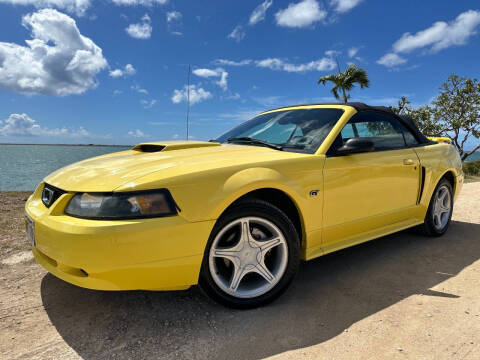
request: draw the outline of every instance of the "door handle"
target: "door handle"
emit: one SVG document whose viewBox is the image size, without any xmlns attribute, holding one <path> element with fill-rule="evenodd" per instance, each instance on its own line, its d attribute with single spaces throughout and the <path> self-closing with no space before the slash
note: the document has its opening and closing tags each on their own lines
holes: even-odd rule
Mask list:
<svg viewBox="0 0 480 360">
<path fill-rule="evenodd" d="M 404 165 L 413 165 L 414 163 L 415 162 L 411 159 L 404 159 L 403 162 Z"/>
</svg>

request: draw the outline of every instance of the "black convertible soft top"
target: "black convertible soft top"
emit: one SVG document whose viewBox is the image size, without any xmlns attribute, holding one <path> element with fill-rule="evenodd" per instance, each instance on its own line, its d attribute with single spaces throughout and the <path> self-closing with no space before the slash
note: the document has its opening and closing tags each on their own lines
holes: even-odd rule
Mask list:
<svg viewBox="0 0 480 360">
<path fill-rule="evenodd" d="M 423 144 L 432 143 L 418 128 L 413 119 L 407 116 L 403 115 L 398 115 L 393 112 L 389 107 L 383 106 L 371 106 L 364 103 L 358 102 L 349 102 L 345 103 L 322 103 L 300 104 L 280 107 L 272 110 L 278 110 L 284 108 L 296 106 L 322 105 L 338 105 L 351 106 L 359 112 L 364 111 L 373 111 L 387 113 L 394 116 L 404 125 L 413 132 L 418 141 Z"/>
</svg>

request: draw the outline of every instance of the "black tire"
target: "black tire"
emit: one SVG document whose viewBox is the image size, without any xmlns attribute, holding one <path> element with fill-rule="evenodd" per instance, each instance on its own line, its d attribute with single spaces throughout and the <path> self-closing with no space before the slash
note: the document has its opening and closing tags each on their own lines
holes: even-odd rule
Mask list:
<svg viewBox="0 0 480 360">
<path fill-rule="evenodd" d="M 422 233 L 428 236 L 434 237 L 438 237 L 442 235 L 447 231 L 450 224 L 453 211 L 453 192 L 451 184 L 447 179 L 444 178 L 439 181 L 432 195 L 424 222 L 421 228 Z M 439 193 L 440 189 L 447 189 L 449 194 L 450 210 L 446 224 L 440 228 L 435 224 L 434 215 L 435 202 Z"/>
<path fill-rule="evenodd" d="M 281 210 L 269 203 L 264 201 L 252 198 L 248 198 L 235 205 L 219 218 L 212 231 L 207 244 L 201 268 L 199 280 L 199 284 L 202 289 L 210 298 L 223 305 L 232 308 L 244 309 L 253 308 L 265 305 L 271 302 L 284 293 L 294 278 L 298 270 L 300 255 L 299 236 L 292 222 Z M 227 293 L 219 287 L 212 277 L 210 270 L 209 259 L 210 250 L 217 235 L 222 229 L 236 220 L 244 217 L 256 217 L 266 219 L 275 225 L 281 232 L 285 239 L 288 250 L 288 261 L 285 270 L 283 274 L 274 287 L 267 292 L 259 296 L 250 298 L 241 298 L 233 296 Z"/>
</svg>

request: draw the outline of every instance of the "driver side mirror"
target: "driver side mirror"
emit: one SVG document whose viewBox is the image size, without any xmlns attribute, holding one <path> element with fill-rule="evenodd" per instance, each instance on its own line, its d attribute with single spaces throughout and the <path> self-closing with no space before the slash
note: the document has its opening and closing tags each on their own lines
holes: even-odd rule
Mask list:
<svg viewBox="0 0 480 360">
<path fill-rule="evenodd" d="M 345 155 L 361 153 L 370 152 L 374 150 L 374 143 L 370 140 L 363 138 L 351 138 L 346 141 L 344 145 L 336 150 L 336 155 Z"/>
</svg>

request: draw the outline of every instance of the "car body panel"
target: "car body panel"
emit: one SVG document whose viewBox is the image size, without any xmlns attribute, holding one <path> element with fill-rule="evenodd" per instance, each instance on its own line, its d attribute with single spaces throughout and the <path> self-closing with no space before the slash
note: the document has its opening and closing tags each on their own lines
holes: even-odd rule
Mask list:
<svg viewBox="0 0 480 360">
<path fill-rule="evenodd" d="M 408 220 L 411 216 L 411 212 L 403 210 L 415 207 L 417 200 L 420 169 L 418 157 L 412 148 L 392 151 L 387 151 L 355 154 L 347 156 L 330 157 L 326 159 L 323 175 L 324 179 L 324 207 L 329 211 L 324 211 L 323 224 L 323 238 L 322 245 L 326 248 L 358 236 L 358 234 L 373 231 L 382 223 L 377 217 L 385 215 L 391 219 L 386 221 L 390 225 Z"/>
<path fill-rule="evenodd" d="M 455 196 L 460 191 L 463 181 L 460 158 L 453 146 L 447 143 L 434 143 L 398 150 L 333 157 L 327 155 L 328 150 L 342 128 L 357 111 L 349 105 L 308 105 L 273 110 L 268 112 L 292 109 L 331 107 L 343 109 L 343 114 L 315 154 L 281 151 L 265 147 L 203 142 L 165 142 L 138 144 L 135 149 L 101 156 L 70 165 L 47 176 L 26 203 L 26 212 L 35 222 L 36 247 L 34 253 L 37 261 L 55 275 L 77 285 L 97 289 L 116 290 L 125 289 L 169 289 L 184 288 L 197 283 L 205 246 L 216 221 L 229 206 L 246 194 L 259 189 L 275 189 L 284 193 L 298 210 L 302 231 L 301 257 L 306 260 L 403 229 L 423 222 L 431 196 L 439 179 L 448 172 L 453 175 Z M 177 216 L 148 219 L 122 220 L 85 220 L 64 215 L 64 210 L 72 196 L 78 192 L 121 192 L 168 188 L 180 210 Z M 50 208 L 46 208 L 40 199 L 45 182 L 66 191 Z M 160 152 L 142 152 L 142 145 L 159 146 Z"/>
<path fill-rule="evenodd" d="M 196 284 L 206 242 L 215 222 L 207 221 L 191 223 L 178 216 L 146 219 L 107 221 L 81 219 L 64 215 L 63 209 L 73 195 L 72 193 L 62 195 L 53 206 L 46 211 L 41 199 L 41 185 L 28 200 L 26 212 L 35 222 L 35 241 L 34 256 L 48 271 L 65 280 L 84 287 L 107 290 L 156 289 L 184 288 Z M 88 277 L 84 275 L 83 270 L 87 273 Z M 135 275 L 138 281 L 134 283 Z"/>
<path fill-rule="evenodd" d="M 414 149 L 420 159 L 421 164 L 425 169 L 425 188 L 421 200 L 421 205 L 425 211 L 428 206 L 431 197 L 437 183 L 449 171 L 454 177 L 454 198 L 456 198 L 461 190 L 464 180 L 464 176 L 462 168 L 462 162 L 458 152 L 453 146 L 448 143 L 442 142 L 420 147 Z"/>
</svg>

